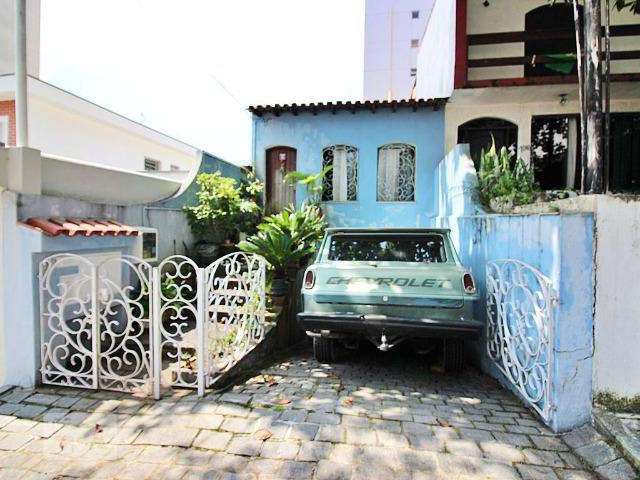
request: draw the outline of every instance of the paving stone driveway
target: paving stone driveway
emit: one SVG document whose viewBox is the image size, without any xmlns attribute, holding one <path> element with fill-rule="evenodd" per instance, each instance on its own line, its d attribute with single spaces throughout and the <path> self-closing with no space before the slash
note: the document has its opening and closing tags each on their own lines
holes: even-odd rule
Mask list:
<svg viewBox="0 0 640 480">
<path fill-rule="evenodd" d="M 0 478 L 21 479 L 39 478 L 154 479 L 228 478 L 365 479 L 550 479 L 575 480 L 592 478 L 562 439 L 551 434 L 516 399 L 490 379 L 472 370 L 457 376 L 428 372 L 420 357 L 403 357 L 392 354 L 357 354 L 331 367 L 317 364 L 307 353 L 299 353 L 223 395 L 210 394 L 201 400 L 190 391 L 177 391 L 157 402 L 117 393 L 45 388 L 34 390 L 11 389 L 0 396 Z"/>
</svg>

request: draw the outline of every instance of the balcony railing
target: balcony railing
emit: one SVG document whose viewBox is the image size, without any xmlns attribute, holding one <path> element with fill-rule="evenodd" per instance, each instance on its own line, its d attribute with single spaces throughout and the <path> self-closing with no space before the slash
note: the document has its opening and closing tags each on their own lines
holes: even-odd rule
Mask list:
<svg viewBox="0 0 640 480">
<path fill-rule="evenodd" d="M 513 86 L 568 83 L 577 83 L 577 77 L 575 73 L 555 75 L 550 71 L 542 75 L 527 75 L 525 67 L 521 76 L 517 77 L 509 76 L 510 71 L 503 75 L 499 73 L 495 78 L 491 78 L 491 72 L 483 73 L 478 69 L 494 67 L 524 67 L 528 65 L 534 65 L 554 64 L 575 62 L 575 51 L 573 61 L 570 56 L 572 52 L 566 52 L 567 57 L 563 59 L 556 54 L 540 54 L 516 56 L 494 57 L 477 58 L 480 52 L 476 52 L 473 58 L 468 58 L 471 47 L 494 45 L 499 46 L 544 40 L 564 40 L 575 39 L 575 30 L 571 29 L 557 30 L 524 31 L 477 34 L 467 35 L 466 55 L 461 56 L 466 62 L 466 77 L 458 84 L 456 88 L 474 88 L 498 86 Z M 634 60 L 640 60 L 640 49 L 638 50 L 620 50 L 611 52 L 612 68 L 611 81 L 640 81 L 640 63 L 637 72 L 628 72 L 628 66 L 623 73 L 616 73 L 616 62 Z M 610 28 L 611 37 L 625 37 L 640 36 L 640 23 L 630 25 L 615 25 Z M 637 44 L 640 48 L 640 39 Z"/>
</svg>

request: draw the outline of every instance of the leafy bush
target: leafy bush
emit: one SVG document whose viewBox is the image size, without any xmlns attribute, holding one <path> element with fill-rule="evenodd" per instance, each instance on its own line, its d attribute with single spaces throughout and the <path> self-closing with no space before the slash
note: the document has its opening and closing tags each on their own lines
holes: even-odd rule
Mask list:
<svg viewBox="0 0 640 480">
<path fill-rule="evenodd" d="M 258 233 L 237 245 L 241 250 L 251 253 L 262 255 L 270 265 L 276 277 L 283 277 L 288 268 L 297 266 L 315 252 L 318 243 L 323 237 L 326 224 L 321 211 L 317 206 L 307 205 L 298 211 L 290 207 L 277 214 L 268 216 L 258 227 Z"/>
<path fill-rule="evenodd" d="M 481 203 L 490 208 L 493 199 L 501 203 L 513 206 L 533 203 L 539 190 L 534 178 L 533 170 L 521 159 L 513 160 L 505 147 L 500 148 L 500 153 L 496 153 L 495 140 L 488 151 L 482 150 L 480 166 L 478 173 L 478 192 Z"/>
<path fill-rule="evenodd" d="M 251 173 L 239 183 L 235 179 L 222 176 L 220 172 L 213 173 L 202 173 L 195 179 L 200 188 L 197 194 L 198 202 L 197 206 L 188 206 L 184 207 L 188 222 L 194 234 L 199 237 L 219 241 L 234 238 L 238 232 L 253 233 L 262 213 L 258 198 L 264 186 Z"/>
<path fill-rule="evenodd" d="M 311 205 L 317 205 L 321 203 L 323 188 L 323 182 L 326 175 L 334 168 L 330 165 L 325 167 L 319 172 L 315 174 L 308 174 L 296 171 L 290 172 L 286 174 L 283 180 L 287 185 L 294 185 L 298 183 L 306 187 L 307 198 L 305 203 Z"/>
</svg>

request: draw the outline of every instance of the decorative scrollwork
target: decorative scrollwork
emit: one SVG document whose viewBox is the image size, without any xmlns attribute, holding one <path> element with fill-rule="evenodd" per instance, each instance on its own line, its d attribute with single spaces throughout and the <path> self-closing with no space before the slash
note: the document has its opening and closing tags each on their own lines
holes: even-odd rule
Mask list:
<svg viewBox="0 0 640 480">
<path fill-rule="evenodd" d="M 151 341 L 151 265 L 132 256 L 111 257 L 97 266 L 98 279 L 100 331 L 99 382 L 100 388 L 123 391 L 150 393 L 152 373 L 150 345 Z"/>
<path fill-rule="evenodd" d="M 550 417 L 551 410 L 550 397 L 553 346 L 552 344 L 554 311 L 558 298 L 550 279 L 531 266 L 516 260 L 503 260 L 488 263 L 486 275 L 487 301 L 487 351 L 489 356 L 535 410 L 547 421 Z"/>
<path fill-rule="evenodd" d="M 378 153 L 377 201 L 414 201 L 415 197 L 415 175 L 416 171 L 415 158 L 415 147 L 407 144 L 398 143 L 385 145 L 379 148 Z"/>
<path fill-rule="evenodd" d="M 187 257 L 173 256 L 166 259 L 156 268 L 137 258 L 126 255 L 109 258 L 96 266 L 85 257 L 69 254 L 54 255 L 41 261 L 39 278 L 41 315 L 42 383 L 88 388 L 159 394 L 161 382 L 166 386 L 198 387 L 199 395 L 219 375 L 230 368 L 264 338 L 267 329 L 265 299 L 265 280 L 266 262 L 262 257 L 240 252 L 223 257 L 204 270 Z"/>
<path fill-rule="evenodd" d="M 333 145 L 324 149 L 322 153 L 322 162 L 323 168 L 332 167 L 323 178 L 322 201 L 353 201 L 357 200 L 358 171 L 358 148 L 346 145 Z M 346 191 L 342 190 L 337 193 L 334 187 L 334 179 L 339 179 L 344 181 L 346 187 Z M 340 177 L 346 175 L 344 179 Z"/>
<path fill-rule="evenodd" d="M 206 309 L 205 336 L 207 356 L 206 370 L 208 386 L 219 375 L 229 369 L 263 339 L 266 331 L 265 280 L 266 263 L 263 257 L 238 251 L 223 257 L 210 265 L 205 272 L 206 286 Z"/>
<path fill-rule="evenodd" d="M 183 256 L 172 256 L 164 260 L 158 267 L 161 284 L 159 289 L 159 306 L 156 324 L 160 331 L 160 340 L 159 349 L 163 371 L 161 375 L 162 381 L 173 386 L 196 387 L 198 382 L 197 367 L 198 358 L 197 353 L 197 328 L 199 316 L 197 303 L 198 287 L 198 266 L 190 259 Z"/>
<path fill-rule="evenodd" d="M 94 286 L 95 276 L 95 266 L 85 258 L 71 254 L 56 254 L 45 259 L 40 263 L 39 277 L 41 317 L 41 374 L 43 383 L 88 388 L 96 388 L 96 365 L 93 348 L 95 317 Z"/>
</svg>

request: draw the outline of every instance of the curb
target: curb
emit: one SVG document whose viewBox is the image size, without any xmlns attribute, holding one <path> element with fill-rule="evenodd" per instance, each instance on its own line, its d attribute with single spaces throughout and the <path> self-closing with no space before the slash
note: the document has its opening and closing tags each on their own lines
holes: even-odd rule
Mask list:
<svg viewBox="0 0 640 480">
<path fill-rule="evenodd" d="M 603 435 L 611 439 L 621 451 L 623 455 L 632 465 L 636 470 L 640 471 L 640 438 L 633 435 L 627 430 L 619 419 L 615 415 L 594 407 L 593 417 L 596 430 Z"/>
</svg>

